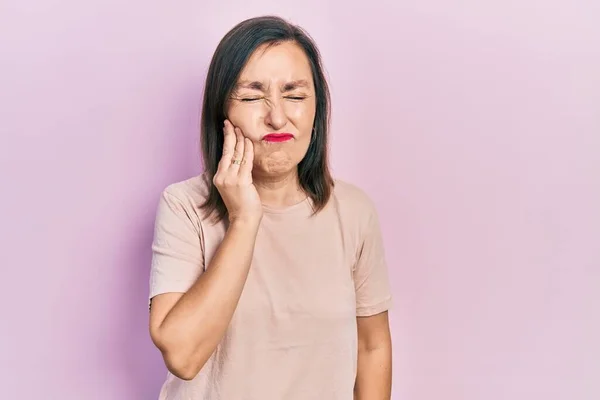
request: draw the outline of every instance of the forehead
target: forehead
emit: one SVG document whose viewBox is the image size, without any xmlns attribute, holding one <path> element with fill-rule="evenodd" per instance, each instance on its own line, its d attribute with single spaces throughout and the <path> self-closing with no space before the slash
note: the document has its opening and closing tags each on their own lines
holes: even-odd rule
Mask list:
<svg viewBox="0 0 600 400">
<path fill-rule="evenodd" d="M 308 58 L 301 47 L 297 44 L 293 42 L 286 42 L 270 46 L 264 45 L 258 48 L 251 56 L 240 75 L 239 81 L 282 82 L 297 80 L 305 80 L 312 83 L 312 72 Z"/>
</svg>

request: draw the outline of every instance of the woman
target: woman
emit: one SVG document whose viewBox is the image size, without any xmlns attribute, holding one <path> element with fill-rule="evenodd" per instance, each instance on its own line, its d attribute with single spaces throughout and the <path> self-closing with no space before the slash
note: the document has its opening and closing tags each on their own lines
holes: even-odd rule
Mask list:
<svg viewBox="0 0 600 400">
<path fill-rule="evenodd" d="M 281 400 L 390 399 L 391 386 L 391 345 L 387 311 L 392 303 L 377 214 L 370 200 L 359 188 L 331 177 L 327 162 L 327 142 L 329 119 L 329 94 L 317 47 L 302 29 L 276 17 L 260 17 L 241 22 L 221 40 L 211 62 L 206 82 L 201 124 L 204 174 L 169 186 L 163 191 L 157 214 L 150 284 L 150 332 L 154 343 L 160 349 L 169 372 L 159 399 L 180 400 Z"/>
</svg>

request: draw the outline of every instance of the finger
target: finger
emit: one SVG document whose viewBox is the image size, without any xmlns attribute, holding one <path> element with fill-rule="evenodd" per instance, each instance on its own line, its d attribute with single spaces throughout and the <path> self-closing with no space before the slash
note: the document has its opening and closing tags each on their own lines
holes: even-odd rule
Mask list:
<svg viewBox="0 0 600 400">
<path fill-rule="evenodd" d="M 236 143 L 234 152 L 232 160 L 232 164 L 229 168 L 236 172 L 238 171 L 244 154 L 244 138 L 240 129 L 236 127 L 235 129 Z"/>
<path fill-rule="evenodd" d="M 224 136 L 223 151 L 222 155 L 220 168 L 226 169 L 230 166 L 232 157 L 233 157 L 234 149 L 236 143 L 236 139 L 232 124 L 227 120 L 225 120 L 223 131 Z"/>
<path fill-rule="evenodd" d="M 245 141 L 244 154 L 242 164 L 240 168 L 240 173 L 251 177 L 252 170 L 253 166 L 254 154 L 253 144 L 251 140 L 245 137 Z"/>
</svg>

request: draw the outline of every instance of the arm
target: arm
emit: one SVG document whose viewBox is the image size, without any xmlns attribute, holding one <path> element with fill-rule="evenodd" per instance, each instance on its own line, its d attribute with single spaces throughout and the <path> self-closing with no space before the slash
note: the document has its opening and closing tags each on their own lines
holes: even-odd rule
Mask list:
<svg viewBox="0 0 600 400">
<path fill-rule="evenodd" d="M 388 313 L 384 312 L 373 316 L 357 318 L 358 330 L 358 369 L 354 392 L 354 400 L 387 400 L 391 399 L 392 365 L 392 352 L 391 337 L 389 328 Z"/>
<path fill-rule="evenodd" d="M 162 354 L 168 369 L 177 377 L 187 380 L 194 378 L 212 354 L 226 332 L 239 300 L 247 278 L 253 255 L 256 238 L 262 215 L 262 205 L 257 191 L 252 182 L 253 146 L 250 140 L 243 137 L 242 132 L 227 121 L 224 128 L 224 142 L 223 155 L 213 180 L 227 208 L 230 224 L 222 242 L 206 269 L 183 295 L 174 289 L 154 296 L 150 313 L 150 336 Z M 190 275 L 181 271 L 182 259 L 189 258 L 189 253 L 193 254 L 194 261 L 182 269 L 194 271 L 201 267 L 194 263 L 202 258 L 198 255 L 200 250 L 197 234 L 189 226 L 184 212 L 170 212 L 159 217 L 161 229 L 158 234 L 158 243 L 166 243 L 168 253 L 175 256 L 164 260 L 160 263 L 163 269 L 157 274 L 162 280 L 167 275 Z M 244 159 L 241 163 L 231 161 Z"/>
<path fill-rule="evenodd" d="M 166 365 L 170 372 L 182 379 L 193 379 L 211 355 L 223 336 L 230 322 L 242 292 L 248 273 L 252 258 L 258 225 L 257 223 L 233 223 L 229 228 L 208 269 L 185 294 L 177 293 L 164 293 L 153 298 L 150 316 L 150 333 L 153 341 L 162 353 Z"/>
<path fill-rule="evenodd" d="M 391 289 L 388 275 L 382 236 L 376 211 L 372 207 L 368 221 L 365 225 L 362 245 L 354 274 L 356 289 L 357 311 L 358 347 L 358 367 L 354 393 L 355 400 L 390 400 L 391 396 L 392 368 L 392 349 L 387 309 L 391 308 Z"/>
</svg>

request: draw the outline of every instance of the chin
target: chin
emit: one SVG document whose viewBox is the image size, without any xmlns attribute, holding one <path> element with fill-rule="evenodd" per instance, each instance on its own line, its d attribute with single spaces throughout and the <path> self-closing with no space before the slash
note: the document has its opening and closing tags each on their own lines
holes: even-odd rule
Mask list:
<svg viewBox="0 0 600 400">
<path fill-rule="evenodd" d="M 258 163 L 257 167 L 257 171 L 260 175 L 269 176 L 277 176 L 286 175 L 296 170 L 298 165 L 298 163 L 289 158 L 275 158 L 269 157 L 268 159 L 262 160 Z"/>
</svg>

